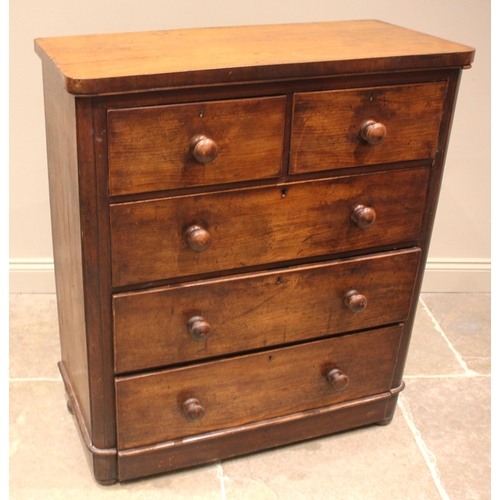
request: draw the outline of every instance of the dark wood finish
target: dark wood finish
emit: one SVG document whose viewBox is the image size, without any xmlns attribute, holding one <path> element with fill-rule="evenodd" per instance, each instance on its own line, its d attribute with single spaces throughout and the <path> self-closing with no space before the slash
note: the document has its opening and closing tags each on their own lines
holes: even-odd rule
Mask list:
<svg viewBox="0 0 500 500">
<path fill-rule="evenodd" d="M 122 450 L 218 430 L 334 404 L 389 391 L 401 334 L 401 326 L 308 343 L 302 345 L 271 350 L 259 353 L 131 377 L 121 377 L 116 379 L 118 448 Z M 205 417 L 194 424 L 185 418 L 182 405 L 189 398 L 196 398 L 205 410 Z M 349 374 L 350 384 L 340 392 L 328 382 L 328 374 L 335 367 Z"/>
<path fill-rule="evenodd" d="M 212 139 L 203 134 L 199 134 L 192 138 L 189 145 L 191 153 L 198 162 L 202 164 L 213 162 L 218 154 L 219 148 L 216 142 Z"/>
<path fill-rule="evenodd" d="M 96 121 L 96 113 L 92 102 L 88 99 L 76 99 L 77 111 L 76 119 L 77 123 L 78 159 L 80 203 L 80 218 L 82 225 L 81 242 L 84 259 L 82 266 L 84 281 L 85 328 L 87 337 L 89 377 L 88 383 L 91 389 L 92 425 L 91 437 L 93 445 L 99 450 L 105 450 L 104 455 L 94 453 L 94 471 L 96 479 L 101 483 L 106 484 L 116 480 L 116 456 L 106 452 L 116 448 L 116 433 L 114 395 L 112 381 L 113 371 L 112 367 L 113 347 L 112 339 L 104 333 L 112 329 L 111 302 L 108 298 L 111 294 L 110 266 L 109 205 L 105 190 L 107 182 L 106 172 L 98 168 L 97 160 L 101 156 L 100 141 L 96 139 L 94 128 Z"/>
<path fill-rule="evenodd" d="M 210 335 L 212 331 L 209 323 L 201 316 L 194 316 L 187 322 L 187 327 L 190 334 L 193 339 L 200 342 L 207 340 Z"/>
<path fill-rule="evenodd" d="M 46 132 L 51 215 L 58 308 L 59 330 L 61 341 L 61 357 L 70 375 L 71 383 L 75 389 L 86 425 L 90 427 L 91 418 L 90 407 L 90 395 L 88 381 L 87 349 L 85 328 L 84 287 L 82 272 L 82 262 L 80 210 L 80 204 L 78 188 L 78 167 L 77 140 L 74 99 L 63 91 L 58 84 L 57 75 L 52 68 L 46 67 L 43 72 L 44 84 L 44 99 L 46 123 Z"/>
<path fill-rule="evenodd" d="M 390 392 L 350 402 L 343 403 L 255 423 L 196 436 L 193 440 L 176 440 L 118 452 L 119 477 L 121 481 L 133 479 L 156 473 L 165 472 L 233 457 L 313 438 L 362 426 L 381 422 L 385 415 L 388 403 L 391 399 Z"/>
<path fill-rule="evenodd" d="M 242 181 L 254 179 L 278 177 L 281 172 L 284 132 L 285 97 L 274 97 L 197 103 L 125 109 L 115 109 L 108 111 L 109 187 L 111 196 L 190 186 L 205 185 Z"/>
<path fill-rule="evenodd" d="M 43 63 L 51 208 L 61 341 L 60 371 L 96 480 L 103 484 L 200 464 L 373 423 L 389 424 L 396 408 L 434 220 L 461 69 L 471 65 L 474 49 L 377 21 L 358 21 L 51 38 L 36 40 L 35 48 Z"/>
<path fill-rule="evenodd" d="M 195 398 L 188 398 L 182 405 L 182 409 L 185 415 L 188 422 L 197 422 L 201 420 L 205 415 L 205 409 L 200 405 L 199 401 Z"/>
<path fill-rule="evenodd" d="M 387 134 L 387 130 L 384 124 L 376 122 L 373 120 L 368 120 L 361 126 L 360 133 L 361 138 L 371 145 L 376 145 L 380 144 L 384 141 Z"/>
<path fill-rule="evenodd" d="M 115 287 L 162 279 L 285 261 L 389 244 L 417 241 L 420 229 L 426 194 L 429 168 L 419 168 L 307 182 L 291 183 L 281 186 L 230 191 L 191 196 L 111 205 L 111 232 L 113 256 L 113 283 Z M 193 224 L 202 226 L 210 233 L 211 245 L 204 251 L 193 251 L 191 246 L 185 244 L 183 234 Z M 373 207 L 377 214 L 377 221 L 371 227 L 362 229 L 351 220 L 351 212 L 360 203 Z"/>
<path fill-rule="evenodd" d="M 359 227 L 364 228 L 370 227 L 374 223 L 376 219 L 376 214 L 375 210 L 371 207 L 366 207 L 363 205 L 357 205 L 353 210 L 351 214 L 351 218 Z"/>
<path fill-rule="evenodd" d="M 348 387 L 349 383 L 349 377 L 345 374 L 340 369 L 334 368 L 327 375 L 327 380 L 333 387 L 336 391 L 340 392 L 344 390 Z"/>
<path fill-rule="evenodd" d="M 206 250 L 210 246 L 211 240 L 211 236 L 209 232 L 203 227 L 197 224 L 187 227 L 184 233 L 184 239 L 189 247 L 196 252 L 200 252 Z"/>
<path fill-rule="evenodd" d="M 86 188 L 95 181 L 93 172 L 82 177 L 82 163 L 93 169 L 93 145 L 90 102 L 79 102 L 62 90 L 58 76 L 51 67 L 44 67 L 43 73 L 50 200 L 61 350 L 61 365 L 67 375 L 66 385 L 72 388 L 71 410 L 78 409 L 78 417 L 95 449 L 107 449 L 115 446 L 116 440 L 114 413 L 114 405 L 110 408 L 101 402 L 110 386 L 112 370 L 109 361 L 104 365 L 101 361 L 107 350 L 102 348 L 100 321 L 100 298 L 95 295 L 99 288 L 91 282 L 100 276 L 94 272 L 90 279 L 88 271 L 95 264 L 93 252 L 87 252 L 87 245 L 92 238 L 96 225 L 92 217 L 95 212 L 91 207 L 95 197 L 95 187 Z M 100 457 L 90 448 L 87 455 L 97 481 L 107 485 L 117 481 L 116 453 Z M 103 376 L 103 366 L 107 366 L 107 376 Z M 96 414 L 92 409 L 97 407 L 100 411 Z"/>
<path fill-rule="evenodd" d="M 101 301 L 101 293 L 105 294 L 106 282 L 110 285 L 109 274 L 101 260 L 100 251 L 109 248 L 109 241 L 99 235 L 98 216 L 106 218 L 106 211 L 100 212 L 96 204 L 97 178 L 95 168 L 95 139 L 93 131 L 93 110 L 91 101 L 87 99 L 76 99 L 64 92 L 58 73 L 49 65 L 43 65 L 45 112 L 52 228 L 61 349 L 60 369 L 66 373 L 65 386 L 71 388 L 72 400 L 70 405 L 77 416 L 80 428 L 84 427 L 90 444 L 87 456 L 97 481 L 104 484 L 110 484 L 117 481 L 116 460 L 116 442 L 113 376 L 112 359 L 112 338 L 101 334 L 104 329 L 110 331 L 109 323 L 111 319 L 109 312 L 110 301 Z"/>
<path fill-rule="evenodd" d="M 461 75 L 461 71 L 457 70 L 450 73 L 448 80 L 448 88 L 447 97 L 443 111 L 438 143 L 438 149 L 431 172 L 429 183 L 427 206 L 424 215 L 420 244 L 422 251 L 422 262 L 426 262 L 430 246 L 432 231 L 437 209 L 445 162 L 451 129 L 458 93 Z M 398 361 L 393 381 L 393 387 L 401 385 L 405 365 L 409 348 L 413 326 L 417 311 L 419 297 L 417 292 L 413 299 L 408 320 L 405 324 Z M 416 292 L 421 289 L 426 266 L 422 265 L 417 269 L 416 280 Z M 395 408 L 397 402 L 393 402 L 392 407 Z"/>
<path fill-rule="evenodd" d="M 262 346 L 271 346 L 405 321 L 414 287 L 414 276 L 418 267 L 420 250 L 409 250 L 374 256 L 233 277 L 185 284 L 145 292 L 118 294 L 113 297 L 115 344 L 115 371 L 122 373 L 256 349 Z M 356 286 L 369 298 L 369 305 L 361 314 L 353 314 L 344 303 L 344 294 Z M 211 336 L 204 342 L 194 341 L 185 325 L 201 316 L 210 326 Z"/>
<path fill-rule="evenodd" d="M 367 299 L 365 295 L 361 294 L 356 290 L 351 290 L 344 295 L 344 304 L 348 307 L 350 311 L 357 314 L 365 310 L 368 304 Z"/>
<path fill-rule="evenodd" d="M 290 172 L 294 174 L 354 166 L 429 158 L 435 155 L 444 99 L 446 92 L 446 81 L 430 83 L 321 92 L 299 93 L 294 95 L 294 111 L 291 147 Z M 382 121 L 388 133 L 384 141 L 374 145 L 362 138 L 363 126 L 367 120 Z"/>
</svg>

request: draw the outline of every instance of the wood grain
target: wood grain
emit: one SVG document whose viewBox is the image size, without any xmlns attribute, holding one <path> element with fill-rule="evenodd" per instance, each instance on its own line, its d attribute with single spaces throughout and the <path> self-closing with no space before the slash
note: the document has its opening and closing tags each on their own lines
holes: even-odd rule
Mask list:
<svg viewBox="0 0 500 500">
<path fill-rule="evenodd" d="M 165 442 L 150 446 L 121 451 L 118 454 L 119 476 L 122 481 L 216 461 L 288 444 L 376 423 L 384 419 L 388 402 L 396 401 L 397 397 L 391 398 L 390 392 L 380 395 L 361 399 L 354 402 L 336 404 L 329 407 L 306 411 L 269 420 L 196 436 L 195 440 L 178 440 Z"/>
<path fill-rule="evenodd" d="M 88 432 L 86 442 L 96 480 L 104 484 L 221 459 L 376 422 L 390 422 L 395 408 L 432 231 L 461 68 L 471 65 L 474 49 L 378 21 L 341 22 L 183 30 L 38 39 L 34 46 L 43 62 L 54 251 L 65 384 Z"/>
<path fill-rule="evenodd" d="M 186 437 L 315 408 L 386 392 L 390 388 L 402 327 L 394 327 L 309 343 L 301 345 L 148 374 L 120 378 L 116 380 L 118 448 L 122 450 L 182 437 Z M 196 398 L 205 410 L 204 418 L 196 422 L 188 422 L 181 406 L 189 398 Z M 327 374 L 334 368 L 339 368 L 350 377 L 350 385 L 341 392 L 335 390 L 327 380 Z"/>
<path fill-rule="evenodd" d="M 264 188 L 256 188 L 112 205 L 110 210 L 111 222 L 113 281 L 115 287 L 138 283 L 229 269 L 238 269 L 259 264 L 280 262 L 338 252 L 413 241 L 418 239 L 425 201 L 429 168 L 420 168 L 287 184 Z M 211 234 L 211 244 L 205 251 L 195 252 L 183 241 L 184 229 L 195 223 L 203 227 Z M 373 207 L 377 214 L 377 221 L 370 228 L 362 229 L 351 219 L 351 212 L 358 204 Z"/>
<path fill-rule="evenodd" d="M 378 21 L 365 20 L 274 25 L 212 28 L 47 38 L 36 40 L 35 48 L 40 57 L 60 71 L 68 92 L 79 94 L 104 94 L 198 84 L 203 86 L 244 80 L 257 81 L 340 74 L 467 66 L 472 62 L 475 50 L 466 46 Z"/>
<path fill-rule="evenodd" d="M 281 172 L 284 135 L 286 97 L 277 97 L 205 102 L 190 104 L 112 110 L 108 111 L 108 144 L 109 190 L 111 195 L 117 195 L 241 181 L 266 178 L 279 177 Z M 200 134 L 208 135 L 218 145 L 218 153 L 214 160 L 205 164 L 200 164 L 190 151 L 190 140 Z"/>
<path fill-rule="evenodd" d="M 424 277 L 427 259 L 429 252 L 433 227 L 437 211 L 446 158 L 460 83 L 461 71 L 457 70 L 450 73 L 448 81 L 448 89 L 439 136 L 437 152 L 429 180 L 429 184 L 426 207 L 423 219 L 423 229 L 420 244 L 422 251 L 422 260 L 416 275 L 417 291 L 413 298 L 409 317 L 405 325 L 401 342 L 400 354 L 398 360 L 393 381 L 393 386 L 398 386 L 402 381 L 404 369 L 410 345 L 413 327 L 419 305 L 419 294 Z"/>
<path fill-rule="evenodd" d="M 92 111 L 89 100 L 78 100 L 65 92 L 52 68 L 44 67 L 44 89 L 52 230 L 61 351 L 61 360 L 74 396 L 77 400 L 82 420 L 89 433 L 93 446 L 103 449 L 115 447 L 116 439 L 114 415 L 112 366 L 111 337 L 102 333 L 102 322 L 106 320 L 105 308 L 109 301 L 101 302 L 100 290 L 103 282 L 110 283 L 109 274 L 100 273 L 99 239 L 96 235 L 98 226 L 95 203 L 94 150 L 92 123 Z M 96 480 L 106 485 L 117 481 L 116 455 L 88 455 Z"/>
<path fill-rule="evenodd" d="M 388 163 L 416 159 L 432 158 L 436 153 L 437 141 L 446 89 L 446 81 L 424 84 L 381 87 L 335 91 L 300 93 L 294 94 L 294 107 L 291 144 L 290 171 L 294 174 L 354 166 Z M 373 145 L 362 139 L 360 129 L 367 120 L 382 122 L 387 130 L 387 136 L 381 144 Z"/>
<path fill-rule="evenodd" d="M 113 299 L 115 350 L 115 369 L 117 373 L 135 371 L 281 344 L 404 321 L 407 317 L 409 304 L 413 293 L 415 274 L 421 252 L 417 249 L 315 265 L 193 283 L 142 292 L 115 295 Z M 344 294 L 355 287 L 368 299 L 368 305 L 361 314 L 353 314 L 344 303 Z M 210 336 L 202 342 L 194 340 L 189 332 L 188 323 L 192 317 L 201 317 L 210 324 Z"/>
<path fill-rule="evenodd" d="M 45 68 L 43 75 L 48 168 L 52 233 L 61 351 L 61 357 L 79 403 L 86 426 L 91 429 L 91 414 L 90 391 L 88 381 L 89 373 L 87 351 L 87 340 L 85 327 L 84 284 L 82 269 L 83 259 L 81 241 L 80 206 L 78 183 L 77 135 L 75 119 L 75 101 L 73 97 L 64 92 L 52 68 Z"/>
</svg>

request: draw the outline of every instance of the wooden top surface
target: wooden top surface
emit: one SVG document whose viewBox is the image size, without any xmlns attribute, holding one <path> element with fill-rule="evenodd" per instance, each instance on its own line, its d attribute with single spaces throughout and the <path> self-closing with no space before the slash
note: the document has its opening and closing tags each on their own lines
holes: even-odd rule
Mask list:
<svg viewBox="0 0 500 500">
<path fill-rule="evenodd" d="M 82 95 L 106 94 L 186 86 L 211 85 L 249 81 L 262 81 L 302 77 L 432 68 L 459 67 L 471 65 L 475 50 L 466 46 L 382 22 L 367 20 L 296 24 L 193 29 L 115 34 L 44 38 L 35 40 L 35 50 L 45 63 L 50 61 L 61 72 L 67 92 Z"/>
</svg>

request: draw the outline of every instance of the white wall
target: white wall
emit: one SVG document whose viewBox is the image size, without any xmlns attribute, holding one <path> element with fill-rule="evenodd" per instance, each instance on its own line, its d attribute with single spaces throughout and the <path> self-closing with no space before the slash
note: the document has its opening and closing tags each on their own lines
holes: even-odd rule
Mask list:
<svg viewBox="0 0 500 500">
<path fill-rule="evenodd" d="M 54 292 L 54 286 L 46 162 L 41 67 L 40 62 L 33 49 L 33 39 L 38 37 L 113 32 L 142 31 L 198 27 L 359 19 L 379 19 L 475 47 L 477 51 L 473 68 L 463 73 L 449 150 L 446 170 L 423 291 L 489 291 L 490 277 L 490 2 L 486 0 L 383 0 L 376 1 L 346 0 L 261 0 L 247 1 L 225 0 L 182 0 L 88 0 L 81 2 L 66 0 L 13 0 L 10 4 L 10 292 Z"/>
</svg>

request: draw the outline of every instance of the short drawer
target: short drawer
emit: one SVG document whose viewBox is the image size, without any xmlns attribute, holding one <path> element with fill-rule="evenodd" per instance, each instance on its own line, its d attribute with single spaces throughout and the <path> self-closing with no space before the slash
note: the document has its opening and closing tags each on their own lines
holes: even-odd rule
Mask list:
<svg viewBox="0 0 500 500">
<path fill-rule="evenodd" d="M 385 392 L 390 390 L 402 328 L 398 325 L 388 328 L 308 343 L 306 344 L 153 373 L 116 379 L 116 401 L 118 449 L 122 450 L 199 434 L 308 410 Z"/>
<path fill-rule="evenodd" d="M 401 243 L 414 243 L 418 239 L 425 205 L 429 167 L 295 183 L 263 188 L 253 188 L 214 193 L 117 204 L 110 206 L 112 250 L 112 280 L 115 287 L 178 277 L 242 268 L 264 264 L 290 261 L 354 250 Z"/>
<path fill-rule="evenodd" d="M 431 158 L 436 154 L 438 136 L 446 90 L 446 82 L 432 83 L 306 93 L 295 93 L 291 145 L 290 172 L 294 174 L 382 163 Z"/>
<path fill-rule="evenodd" d="M 415 249 L 310 266 L 301 266 L 282 270 L 186 284 L 137 293 L 118 294 L 113 297 L 115 373 L 130 372 L 245 351 L 281 344 L 400 322 L 407 318 L 415 283 L 415 278 L 421 251 Z"/>
<path fill-rule="evenodd" d="M 111 196 L 205 185 L 210 185 L 266 178 L 277 177 L 281 174 L 285 118 L 285 96 L 274 97 L 145 107 L 139 108 L 109 110 L 107 114 L 109 191 Z"/>
</svg>

